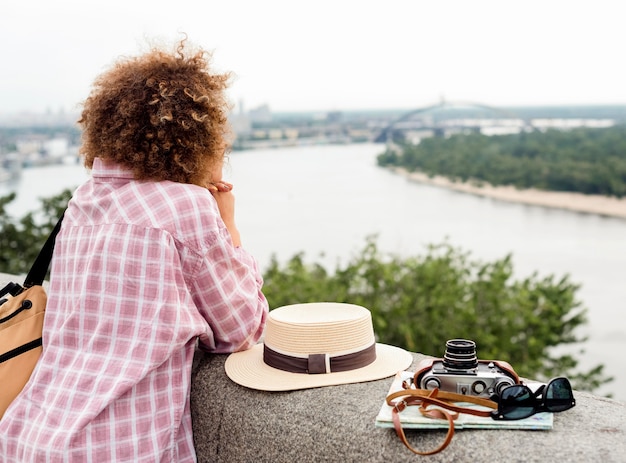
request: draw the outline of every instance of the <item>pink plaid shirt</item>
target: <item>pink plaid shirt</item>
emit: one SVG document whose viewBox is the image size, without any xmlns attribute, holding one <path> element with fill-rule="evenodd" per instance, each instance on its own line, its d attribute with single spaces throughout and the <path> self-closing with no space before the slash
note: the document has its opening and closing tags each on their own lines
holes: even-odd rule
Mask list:
<svg viewBox="0 0 626 463">
<path fill-rule="evenodd" d="M 130 172 L 96 159 L 91 179 L 77 189 L 67 211 L 55 246 L 44 331 L 44 352 L 30 381 L 0 421 L 0 459 L 1 463 L 53 462 L 196 462 L 190 414 L 190 373 L 197 339 L 206 351 L 224 353 L 250 348 L 261 336 L 268 308 L 261 290 L 262 280 L 253 258 L 243 249 L 234 247 L 211 194 L 205 188 L 170 182 L 134 181 Z"/>
</svg>

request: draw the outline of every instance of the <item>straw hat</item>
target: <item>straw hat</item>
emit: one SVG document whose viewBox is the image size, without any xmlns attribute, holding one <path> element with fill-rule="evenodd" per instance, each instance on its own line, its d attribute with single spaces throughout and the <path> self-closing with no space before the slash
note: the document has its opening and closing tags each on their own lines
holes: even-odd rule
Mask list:
<svg viewBox="0 0 626 463">
<path fill-rule="evenodd" d="M 264 341 L 248 350 L 234 353 L 227 358 L 225 365 L 227 375 L 236 383 L 254 389 L 269 391 L 285 391 L 368 381 L 389 377 L 409 367 L 413 360 L 411 354 L 400 348 L 374 342 L 375 338 L 370 311 L 363 307 L 351 304 L 326 302 L 289 305 L 272 310 L 268 316 Z"/>
</svg>

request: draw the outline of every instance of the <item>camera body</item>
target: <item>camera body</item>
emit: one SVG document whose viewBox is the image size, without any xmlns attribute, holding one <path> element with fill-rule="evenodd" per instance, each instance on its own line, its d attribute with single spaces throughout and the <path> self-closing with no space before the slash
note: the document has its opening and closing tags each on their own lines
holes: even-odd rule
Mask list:
<svg viewBox="0 0 626 463">
<path fill-rule="evenodd" d="M 478 360 L 476 353 L 476 345 L 472 340 L 458 339 L 454 339 L 446 341 L 446 350 L 443 359 L 431 360 L 430 367 L 417 371 L 414 378 L 415 387 L 431 390 L 437 388 L 443 391 L 453 392 L 459 394 L 476 396 L 488 398 L 495 394 L 499 395 L 504 388 L 519 383 L 519 379 L 510 366 L 505 362 L 485 360 Z"/>
</svg>

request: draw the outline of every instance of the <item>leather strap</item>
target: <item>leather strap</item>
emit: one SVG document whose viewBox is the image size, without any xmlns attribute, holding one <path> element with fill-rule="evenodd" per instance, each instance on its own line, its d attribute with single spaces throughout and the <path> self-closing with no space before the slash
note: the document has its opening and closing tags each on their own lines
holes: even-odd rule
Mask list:
<svg viewBox="0 0 626 463">
<path fill-rule="evenodd" d="M 484 417 L 491 417 L 491 411 L 458 406 L 456 403 L 472 403 L 484 407 L 497 410 L 498 404 L 491 400 L 469 395 L 464 395 L 442 391 L 436 388 L 432 390 L 416 389 L 412 388 L 398 391 L 390 394 L 386 398 L 388 405 L 393 406 L 392 400 L 402 397 L 409 397 L 411 402 L 406 405 L 417 405 L 423 403 L 431 405 L 435 405 L 459 413 L 464 413 Z M 405 403 L 408 400 L 404 399 Z"/>
<path fill-rule="evenodd" d="M 398 436 L 402 441 L 406 447 L 414 453 L 420 455 L 432 455 L 445 449 L 451 441 L 454 434 L 454 420 L 449 413 L 444 410 L 438 410 L 436 409 L 424 411 L 420 409 L 423 415 L 433 418 L 444 418 L 448 420 L 449 426 L 444 442 L 438 447 L 429 451 L 419 451 L 410 445 L 401 426 L 398 414 L 395 410 L 392 414 L 395 429 Z"/>
<path fill-rule="evenodd" d="M 492 409 L 498 409 L 497 402 L 477 397 L 441 391 L 437 388 L 430 390 L 408 388 L 389 394 L 386 398 L 386 403 L 392 407 L 392 418 L 396 433 L 406 447 L 414 453 L 421 455 L 432 455 L 445 449 L 451 441 L 454 434 L 454 422 L 458 417 L 460 413 L 465 413 L 485 417 L 491 417 L 491 411 L 462 407 L 455 404 L 459 402 L 472 403 Z M 445 441 L 438 447 L 429 451 L 420 451 L 411 446 L 407 439 L 402 426 L 399 415 L 406 407 L 417 405 L 421 414 L 430 418 L 447 419 L 449 426 Z M 442 408 L 427 408 L 430 406 L 437 406 Z"/>
</svg>

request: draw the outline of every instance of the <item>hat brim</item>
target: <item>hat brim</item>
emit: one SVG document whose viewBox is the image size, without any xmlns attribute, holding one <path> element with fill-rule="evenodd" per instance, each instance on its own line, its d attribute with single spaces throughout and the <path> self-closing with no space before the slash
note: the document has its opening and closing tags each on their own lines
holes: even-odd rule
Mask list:
<svg viewBox="0 0 626 463">
<path fill-rule="evenodd" d="M 253 389 L 268 391 L 284 391 L 304 389 L 377 380 L 392 376 L 399 372 L 407 369 L 413 361 L 412 355 L 403 349 L 393 346 L 376 343 L 376 360 L 367 366 L 349 371 L 321 374 L 292 373 L 271 367 L 263 362 L 263 344 L 258 344 L 247 350 L 230 354 L 225 363 L 226 375 L 237 384 Z"/>
</svg>

